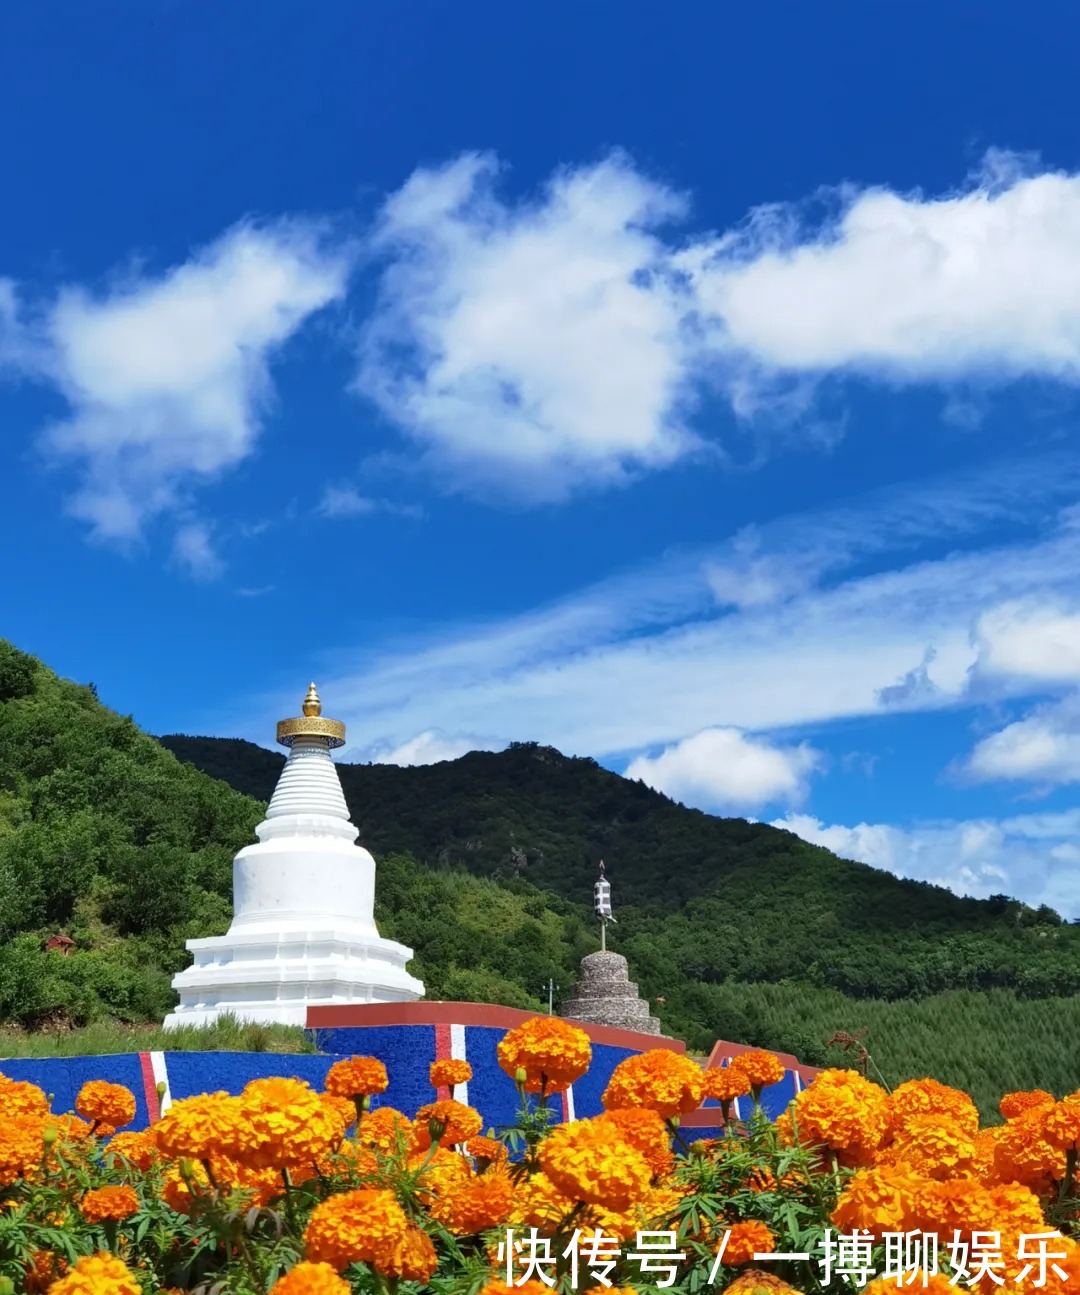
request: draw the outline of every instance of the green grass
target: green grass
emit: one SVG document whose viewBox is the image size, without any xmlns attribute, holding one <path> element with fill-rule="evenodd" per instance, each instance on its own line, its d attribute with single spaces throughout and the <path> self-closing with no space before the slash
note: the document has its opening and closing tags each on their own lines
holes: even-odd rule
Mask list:
<svg viewBox="0 0 1080 1295">
<path fill-rule="evenodd" d="M 285 1053 L 315 1053 L 317 1048 L 299 1027 L 270 1026 L 241 1022 L 231 1017 L 223 1017 L 215 1025 L 207 1027 L 187 1027 L 166 1031 L 156 1024 L 135 1025 L 112 1021 L 103 1021 L 72 1030 L 35 1032 L 0 1027 L 0 1059 L 89 1056 L 159 1050 L 176 1051 L 231 1051 Z"/>
</svg>

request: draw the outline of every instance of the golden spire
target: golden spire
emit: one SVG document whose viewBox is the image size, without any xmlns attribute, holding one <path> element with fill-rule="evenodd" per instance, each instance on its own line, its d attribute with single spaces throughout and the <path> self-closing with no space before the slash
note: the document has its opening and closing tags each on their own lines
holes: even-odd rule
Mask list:
<svg viewBox="0 0 1080 1295">
<path fill-rule="evenodd" d="M 315 683 L 312 681 L 302 704 L 302 716 L 280 721 L 277 726 L 277 742 L 290 748 L 298 737 L 317 737 L 325 740 L 329 749 L 344 746 L 345 726 L 343 722 L 322 717 L 322 706 Z"/>
</svg>

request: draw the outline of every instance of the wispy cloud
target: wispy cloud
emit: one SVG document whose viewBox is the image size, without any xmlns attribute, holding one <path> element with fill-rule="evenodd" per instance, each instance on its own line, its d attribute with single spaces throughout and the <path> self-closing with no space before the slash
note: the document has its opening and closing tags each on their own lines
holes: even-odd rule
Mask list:
<svg viewBox="0 0 1080 1295">
<path fill-rule="evenodd" d="M 362 494 L 352 485 L 327 485 L 316 509 L 317 515 L 329 519 L 341 519 L 361 517 L 379 513 L 417 519 L 423 517 L 423 508 L 416 504 L 406 504 Z"/>
<path fill-rule="evenodd" d="M 189 521 L 180 526 L 175 535 L 173 547 L 173 557 L 178 566 L 194 579 L 202 581 L 214 580 L 220 577 L 224 570 L 224 564 L 216 549 L 209 525 L 199 521 Z"/>
<path fill-rule="evenodd" d="M 901 876 L 945 886 L 957 893 L 985 899 L 993 894 L 1008 894 L 1033 905 L 1046 904 L 1068 917 L 1080 916 L 1080 850 L 1075 843 L 1080 829 L 1080 809 L 1063 813 L 1019 816 L 1013 818 L 934 822 L 903 828 L 886 824 L 827 825 L 809 815 L 793 814 L 774 821 L 774 826 L 785 828 L 813 844 L 822 845 L 843 857 L 860 861 Z"/>
</svg>

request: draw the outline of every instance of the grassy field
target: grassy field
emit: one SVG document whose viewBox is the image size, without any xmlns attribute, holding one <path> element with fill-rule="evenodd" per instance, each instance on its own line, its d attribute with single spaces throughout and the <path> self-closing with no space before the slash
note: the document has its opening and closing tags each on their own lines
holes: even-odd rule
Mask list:
<svg viewBox="0 0 1080 1295">
<path fill-rule="evenodd" d="M 0 1059 L 98 1055 L 160 1050 L 177 1051 L 233 1051 L 287 1053 L 315 1053 L 317 1049 L 300 1028 L 241 1023 L 231 1018 L 224 1018 L 213 1026 L 201 1028 L 186 1027 L 166 1032 L 154 1024 L 134 1025 L 117 1022 L 99 1022 L 76 1030 L 32 1032 L 0 1027 Z"/>
</svg>

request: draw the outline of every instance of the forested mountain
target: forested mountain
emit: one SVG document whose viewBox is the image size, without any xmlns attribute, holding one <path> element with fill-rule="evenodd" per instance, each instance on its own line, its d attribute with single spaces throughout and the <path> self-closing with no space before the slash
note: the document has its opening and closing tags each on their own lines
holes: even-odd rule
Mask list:
<svg viewBox="0 0 1080 1295">
<path fill-rule="evenodd" d="M 590 892 L 601 856 L 610 868 L 618 920 L 613 936 L 669 1032 L 704 1050 L 718 1036 L 787 1050 L 821 1063 L 832 1031 L 870 1026 L 868 1041 L 898 1079 L 909 1069 L 897 1039 L 918 1040 L 916 1068 L 961 1081 L 982 1095 L 1026 1083 L 1066 1089 L 1080 1084 L 1071 1050 L 1061 1046 L 1080 1014 L 1080 987 L 1080 929 L 1009 899 L 973 901 L 843 860 L 778 829 L 692 811 L 594 764 L 528 743 L 423 768 L 340 764 L 342 781 L 361 839 L 378 859 L 377 915 L 381 931 L 416 948 L 415 969 L 432 997 L 475 999 L 539 1008 L 549 979 L 567 990 L 582 956 L 596 947 Z M 99 703 L 93 689 L 62 679 L 0 639 L 0 1021 L 60 1026 L 110 1015 L 126 1020 L 159 1020 L 171 1006 L 170 976 L 187 963 L 184 939 L 224 932 L 231 917 L 231 856 L 252 838 L 283 758 L 245 742 L 173 736 L 157 741 Z M 70 957 L 45 949 L 48 938 L 63 932 L 76 942 Z"/>
</svg>

